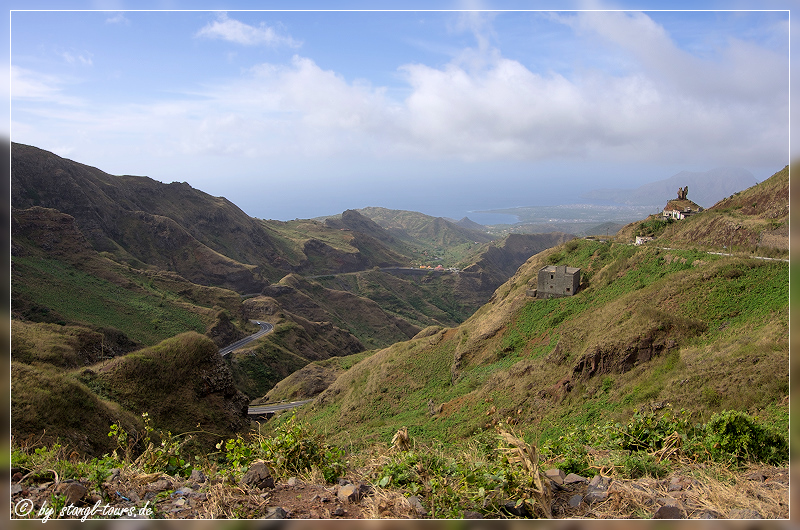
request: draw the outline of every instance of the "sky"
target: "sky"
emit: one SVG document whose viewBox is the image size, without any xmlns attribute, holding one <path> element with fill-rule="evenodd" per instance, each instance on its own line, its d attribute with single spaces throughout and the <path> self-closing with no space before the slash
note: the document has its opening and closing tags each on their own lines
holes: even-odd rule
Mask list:
<svg viewBox="0 0 800 530">
<path fill-rule="evenodd" d="M 708 3 L 709 11 L 659 11 L 659 2 L 639 2 L 646 11 L 628 11 L 633 3 L 559 3 L 565 11 L 518 11 L 536 7 L 536 2 L 448 2 L 438 11 L 248 11 L 248 3 L 118 1 L 58 3 L 30 1 L 10 12 L 8 133 L 12 141 L 33 145 L 113 174 L 145 175 L 163 182 L 184 181 L 211 195 L 226 197 L 254 217 L 285 220 L 335 214 L 349 208 L 380 206 L 459 218 L 478 210 L 522 206 L 577 203 L 581 193 L 599 188 L 630 188 L 669 177 L 682 170 L 704 171 L 723 166 L 745 167 L 760 181 L 784 167 L 790 159 L 790 2 L 763 2 L 755 12 L 745 3 Z M 275 3 L 269 7 L 329 7 L 331 3 Z M 84 11 L 47 11 L 67 5 Z M 432 4 L 403 2 L 411 10 Z M 372 8 L 352 1 L 342 7 Z M 670 9 L 686 8 L 679 2 L 670 2 Z"/>
</svg>

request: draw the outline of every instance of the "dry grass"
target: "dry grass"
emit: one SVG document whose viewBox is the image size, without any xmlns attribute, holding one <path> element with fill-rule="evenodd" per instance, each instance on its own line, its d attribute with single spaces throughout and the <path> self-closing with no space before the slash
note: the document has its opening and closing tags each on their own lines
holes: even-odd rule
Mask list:
<svg viewBox="0 0 800 530">
<path fill-rule="evenodd" d="M 373 494 L 363 500 L 361 504 L 364 517 L 370 519 L 414 519 L 419 517 L 407 498 L 401 493 L 395 490 L 384 489 L 379 487 L 373 487 Z"/>
<path fill-rule="evenodd" d="M 711 515 L 715 518 L 729 518 L 734 510 L 743 509 L 755 511 L 765 519 L 780 519 L 789 517 L 789 491 L 788 482 L 763 482 L 747 479 L 748 475 L 760 469 L 754 466 L 742 471 L 734 472 L 721 465 L 706 465 L 702 467 L 686 462 L 682 472 L 671 475 L 689 483 L 679 491 L 670 491 L 671 477 L 661 480 L 646 478 L 634 480 L 615 478 L 610 486 L 608 500 L 592 506 L 581 516 L 602 519 L 649 518 L 660 506 L 671 504 L 679 507 L 684 511 L 686 518 L 700 518 Z"/>
<path fill-rule="evenodd" d="M 257 517 L 260 512 L 269 505 L 267 500 L 241 487 L 222 483 L 217 483 L 208 488 L 206 503 L 199 507 L 200 518 L 217 519 L 232 519 Z"/>
<path fill-rule="evenodd" d="M 548 519 L 552 518 L 552 492 L 547 478 L 542 475 L 539 460 L 539 455 L 536 447 L 527 443 L 504 428 L 500 428 L 499 433 L 500 438 L 510 447 L 500 449 L 506 454 L 510 464 L 519 464 L 523 471 L 522 475 L 530 478 L 525 488 L 538 507 Z"/>
</svg>

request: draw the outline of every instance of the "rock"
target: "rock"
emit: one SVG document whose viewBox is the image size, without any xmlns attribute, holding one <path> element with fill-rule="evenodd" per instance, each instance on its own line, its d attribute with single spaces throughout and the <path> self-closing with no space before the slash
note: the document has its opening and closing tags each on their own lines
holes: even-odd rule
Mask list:
<svg viewBox="0 0 800 530">
<path fill-rule="evenodd" d="M 583 483 L 587 483 L 588 479 L 579 475 L 571 473 L 564 477 L 563 482 L 564 484 Z"/>
<path fill-rule="evenodd" d="M 287 485 L 293 487 L 297 485 L 297 478 L 295 477 L 290 477 L 287 481 Z"/>
<path fill-rule="evenodd" d="M 670 505 L 666 505 L 660 507 L 654 514 L 652 519 L 685 519 L 685 515 L 683 511 L 678 506 Z"/>
<path fill-rule="evenodd" d="M 530 515 L 524 502 L 517 502 L 510 500 L 505 503 L 504 506 L 505 510 L 510 514 L 519 517 L 529 517 Z"/>
<path fill-rule="evenodd" d="M 19 483 L 16 483 L 11 485 L 10 489 L 10 493 L 12 496 L 18 493 L 22 492 L 23 488 Z"/>
<path fill-rule="evenodd" d="M 464 512 L 463 513 L 463 519 L 483 519 L 483 515 L 481 513 L 473 511 L 466 511 Z"/>
<path fill-rule="evenodd" d="M 87 492 L 87 488 L 81 484 L 76 482 L 70 484 L 66 487 L 64 491 L 65 505 L 67 506 L 78 503 L 84 496 Z"/>
<path fill-rule="evenodd" d="M 269 469 L 264 461 L 259 460 L 253 463 L 241 479 L 241 483 L 248 486 L 256 487 L 262 489 L 275 487 L 274 480 L 269 471 Z"/>
<path fill-rule="evenodd" d="M 679 500 L 675 498 L 670 496 L 660 497 L 657 500 L 658 503 L 663 506 L 670 506 L 677 507 L 683 510 L 683 505 Z"/>
<path fill-rule="evenodd" d="M 583 496 L 581 494 L 577 494 L 570 497 L 569 502 L 570 507 L 575 508 L 576 508 L 580 505 L 583 500 Z"/>
<path fill-rule="evenodd" d="M 158 493 L 172 488 L 172 484 L 167 478 L 162 478 L 147 485 L 145 489 L 148 492 Z"/>
<path fill-rule="evenodd" d="M 288 514 L 282 507 L 271 507 L 266 510 L 263 519 L 286 519 Z"/>
<path fill-rule="evenodd" d="M 565 476 L 564 472 L 560 469 L 554 468 L 555 469 L 550 469 L 545 472 L 545 475 L 551 480 L 557 484 L 560 485 L 564 484 L 564 480 Z"/>
<path fill-rule="evenodd" d="M 12 482 L 18 482 L 23 478 L 23 474 L 20 472 L 18 471 L 13 473 L 12 478 L 11 477 Z"/>
<path fill-rule="evenodd" d="M 361 489 L 360 485 L 352 484 L 348 484 L 340 487 L 337 493 L 337 497 L 340 502 L 358 502 L 361 497 Z"/>
<path fill-rule="evenodd" d="M 407 499 L 412 508 L 418 517 L 427 517 L 428 513 L 423 506 L 417 496 L 411 496 L 407 498 Z"/>
<path fill-rule="evenodd" d="M 590 504 L 603 501 L 608 498 L 608 488 L 611 481 L 611 477 L 603 477 L 600 475 L 596 475 L 590 482 L 585 496 L 584 501 Z"/>
<path fill-rule="evenodd" d="M 735 509 L 730 512 L 727 519 L 763 519 L 763 517 L 760 513 L 755 510 L 751 509 L 744 508 L 742 509 Z"/>
<path fill-rule="evenodd" d="M 193 469 L 190 475 L 189 480 L 190 482 L 194 482 L 199 484 L 203 483 L 207 480 L 205 474 L 199 469 Z"/>
<path fill-rule="evenodd" d="M 698 517 L 698 519 L 717 519 L 721 518 L 721 515 L 717 512 L 713 510 L 704 510 Z"/>
<path fill-rule="evenodd" d="M 335 516 L 343 516 L 347 513 L 341 506 L 337 506 L 331 513 Z"/>
<path fill-rule="evenodd" d="M 766 478 L 764 474 L 760 472 L 755 472 L 750 474 L 746 477 L 748 480 L 760 482 L 764 482 L 765 478 Z"/>
</svg>

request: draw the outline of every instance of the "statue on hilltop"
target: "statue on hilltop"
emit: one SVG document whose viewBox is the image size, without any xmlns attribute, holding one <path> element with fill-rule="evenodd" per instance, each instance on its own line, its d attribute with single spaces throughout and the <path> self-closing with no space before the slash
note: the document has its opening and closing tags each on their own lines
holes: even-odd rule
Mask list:
<svg viewBox="0 0 800 530">
<path fill-rule="evenodd" d="M 688 184 L 686 187 L 682 188 L 679 187 L 678 192 L 678 199 L 681 200 L 685 200 L 687 199 L 688 191 Z"/>
</svg>

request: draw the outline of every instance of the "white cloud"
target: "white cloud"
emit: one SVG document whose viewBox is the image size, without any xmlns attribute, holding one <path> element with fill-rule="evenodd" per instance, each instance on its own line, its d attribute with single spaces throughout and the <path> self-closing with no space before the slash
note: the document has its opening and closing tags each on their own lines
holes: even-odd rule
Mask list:
<svg viewBox="0 0 800 530">
<path fill-rule="evenodd" d="M 91 54 L 85 54 L 75 55 L 67 51 L 65 51 L 60 53 L 61 57 L 69 64 L 74 64 L 79 63 L 85 66 L 92 66 L 93 62 Z"/>
<path fill-rule="evenodd" d="M 11 64 L 9 69 L 10 77 L 10 100 L 23 100 L 53 103 L 64 105 L 78 105 L 83 104 L 81 100 L 72 96 L 65 95 L 61 87 L 65 83 L 56 76 L 34 72 Z"/>
<path fill-rule="evenodd" d="M 117 12 L 105 19 L 106 24 L 126 24 L 126 25 L 130 23 L 129 19 L 126 17 L 124 12 Z"/>
<path fill-rule="evenodd" d="M 288 36 L 281 35 L 272 27 L 268 26 L 262 22 L 258 27 L 251 26 L 234 19 L 229 18 L 227 13 L 220 13 L 217 20 L 209 23 L 197 32 L 195 36 L 200 37 L 225 40 L 248 46 L 261 45 L 299 47 L 300 43 Z"/>
</svg>

